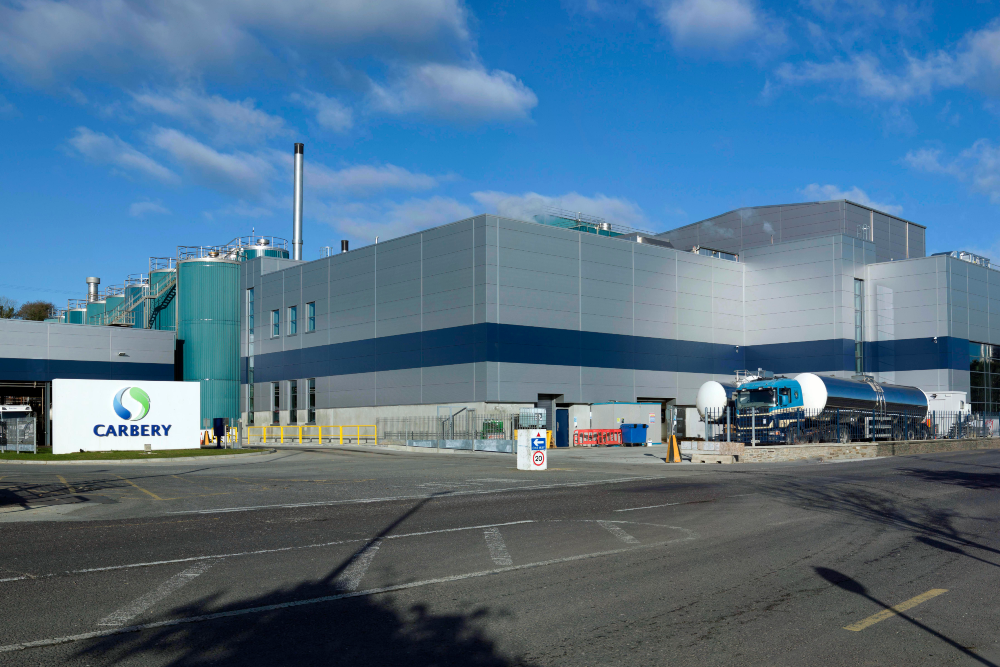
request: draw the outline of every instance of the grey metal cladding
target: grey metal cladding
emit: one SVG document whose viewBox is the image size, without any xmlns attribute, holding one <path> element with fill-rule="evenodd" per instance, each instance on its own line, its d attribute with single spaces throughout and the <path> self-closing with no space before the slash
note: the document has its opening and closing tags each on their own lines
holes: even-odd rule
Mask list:
<svg viewBox="0 0 1000 667">
<path fill-rule="evenodd" d="M 548 273 L 532 270 L 501 272 L 500 283 L 502 290 L 510 288 L 540 289 L 565 296 L 572 295 L 577 295 L 580 285 L 580 277 L 575 273 L 571 275 Z"/>
<path fill-rule="evenodd" d="M 510 251 L 530 251 L 539 253 L 543 255 L 575 259 L 579 256 L 579 240 L 572 237 L 576 234 L 566 234 L 564 230 L 537 225 L 522 224 L 521 228 L 505 228 L 501 230 L 499 245 L 501 256 Z"/>
<path fill-rule="evenodd" d="M 925 231 L 922 227 L 908 222 L 909 246 L 909 258 L 926 257 L 925 236 Z"/>
</svg>

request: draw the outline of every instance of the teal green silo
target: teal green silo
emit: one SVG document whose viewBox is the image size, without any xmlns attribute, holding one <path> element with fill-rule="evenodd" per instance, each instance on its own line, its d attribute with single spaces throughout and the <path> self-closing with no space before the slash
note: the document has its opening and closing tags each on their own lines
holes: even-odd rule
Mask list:
<svg viewBox="0 0 1000 667">
<path fill-rule="evenodd" d="M 88 302 L 86 306 L 85 324 L 96 325 L 101 323 L 98 319 L 99 316 L 103 315 L 106 309 L 106 301 L 102 300 L 97 301 Z"/>
<path fill-rule="evenodd" d="M 240 262 L 209 257 L 178 262 L 178 340 L 183 342 L 183 380 L 188 381 L 199 381 L 201 385 L 201 420 L 226 417 L 234 421 L 239 417 L 239 343 L 240 309 L 239 291 Z"/>
<path fill-rule="evenodd" d="M 78 309 L 72 309 L 67 311 L 67 323 L 80 324 L 86 324 L 86 308 L 80 308 Z"/>
<path fill-rule="evenodd" d="M 112 318 L 120 313 L 122 311 L 114 312 L 125 300 L 125 296 L 108 296 L 106 299 L 106 309 L 108 316 L 106 323 L 110 324 Z"/>
<path fill-rule="evenodd" d="M 143 314 L 146 319 L 145 327 L 160 330 L 168 330 L 172 331 L 176 329 L 176 283 L 164 290 L 164 286 L 173 282 L 176 276 L 176 269 L 160 269 L 150 271 L 149 278 L 150 295 L 158 295 L 156 299 L 147 299 L 148 311 Z"/>
<path fill-rule="evenodd" d="M 133 305 L 134 328 L 144 328 L 147 323 L 147 319 L 146 308 L 147 300 L 140 297 L 143 293 L 144 289 L 144 285 L 130 285 L 125 288 L 125 303 Z"/>
</svg>

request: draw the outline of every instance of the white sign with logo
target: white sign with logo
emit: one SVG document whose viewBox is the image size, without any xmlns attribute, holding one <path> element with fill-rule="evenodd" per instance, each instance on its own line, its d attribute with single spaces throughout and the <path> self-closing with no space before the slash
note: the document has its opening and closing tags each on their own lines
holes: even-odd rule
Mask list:
<svg viewBox="0 0 1000 667">
<path fill-rule="evenodd" d="M 148 443 L 153 450 L 195 448 L 199 447 L 200 383 L 194 382 L 79 380 L 55 379 L 52 388 L 52 433 L 53 453 L 60 454 L 80 451 L 143 450 Z"/>
<path fill-rule="evenodd" d="M 517 452 L 517 469 L 522 470 L 547 470 L 547 448 L 548 432 L 542 429 L 522 429 L 518 431 Z"/>
</svg>

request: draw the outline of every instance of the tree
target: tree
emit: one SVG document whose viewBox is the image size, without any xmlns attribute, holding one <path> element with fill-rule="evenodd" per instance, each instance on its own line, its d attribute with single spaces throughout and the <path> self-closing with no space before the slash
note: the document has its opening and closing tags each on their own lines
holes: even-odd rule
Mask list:
<svg viewBox="0 0 1000 667">
<path fill-rule="evenodd" d="M 0 296 L 0 319 L 10 319 L 14 317 L 18 309 L 18 303 L 14 300 L 4 296 Z"/>
<path fill-rule="evenodd" d="M 42 301 L 25 302 L 17 312 L 17 316 L 24 320 L 41 321 L 47 318 L 53 317 L 56 311 L 56 308 L 53 303 Z"/>
</svg>

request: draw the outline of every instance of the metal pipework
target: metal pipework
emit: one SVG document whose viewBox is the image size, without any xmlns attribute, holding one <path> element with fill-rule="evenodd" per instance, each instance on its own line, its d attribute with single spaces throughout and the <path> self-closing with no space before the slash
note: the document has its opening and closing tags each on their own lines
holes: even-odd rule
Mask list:
<svg viewBox="0 0 1000 667">
<path fill-rule="evenodd" d="M 98 299 L 98 294 L 100 282 L 100 277 L 87 277 L 86 282 L 88 286 L 88 302 L 96 302 Z"/>
<path fill-rule="evenodd" d="M 341 253 L 345 253 L 349 251 L 349 244 L 348 240 L 341 240 Z"/>
<path fill-rule="evenodd" d="M 302 222 L 303 200 L 303 168 L 304 144 L 295 142 L 294 147 L 293 226 L 292 249 L 292 260 L 302 260 Z"/>
</svg>

